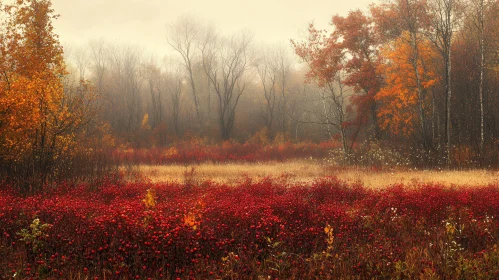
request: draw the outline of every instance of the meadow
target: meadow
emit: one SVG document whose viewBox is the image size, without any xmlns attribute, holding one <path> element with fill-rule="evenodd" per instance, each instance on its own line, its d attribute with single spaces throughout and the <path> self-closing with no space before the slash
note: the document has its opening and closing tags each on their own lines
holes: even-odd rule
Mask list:
<svg viewBox="0 0 499 280">
<path fill-rule="evenodd" d="M 279 162 L 242 163 L 157 166 L 143 165 L 122 170 L 121 178 L 109 178 L 97 184 L 61 184 L 43 194 L 22 197 L 12 191 L 3 190 L 0 195 L 0 221 L 2 232 L 0 243 L 0 278 L 5 279 L 354 279 L 497 279 L 499 271 L 499 191 L 496 171 L 461 171 L 375 170 L 371 168 L 330 166 L 308 160 Z"/>
<path fill-rule="evenodd" d="M 230 185 L 236 185 L 246 178 L 259 181 L 268 178 L 272 178 L 291 183 L 311 183 L 318 178 L 329 177 L 335 177 L 348 184 L 359 184 L 367 188 L 383 188 L 399 184 L 410 187 L 417 187 L 423 184 L 436 184 L 448 187 L 460 187 L 499 184 L 499 171 L 495 170 L 476 169 L 460 170 L 430 170 L 410 168 L 392 168 L 380 169 L 376 167 L 354 166 L 341 166 L 326 164 L 320 160 L 289 160 L 284 162 L 270 161 L 253 163 L 249 162 L 224 163 L 179 164 L 165 165 L 148 165 L 144 164 L 122 169 L 124 173 L 130 180 L 143 179 L 154 183 L 161 182 L 183 182 L 188 181 L 201 182 L 208 181 Z"/>
<path fill-rule="evenodd" d="M 341 15 L 335 1 L 307 6 L 305 16 L 329 22 L 329 28 L 302 25 L 303 2 L 289 0 L 285 8 L 298 14 L 275 13 L 255 18 L 254 13 L 280 11 L 283 7 L 251 1 L 250 5 L 223 5 L 222 10 L 206 0 L 166 9 L 144 1 L 93 3 L 89 1 L 0 0 L 0 279 L 362 279 L 499 279 L 499 97 L 496 88 L 499 83 L 499 33 L 499 1 L 464 1 L 444 0 L 384 1 Z M 291 35 L 282 28 L 307 29 L 297 38 L 266 44 L 248 28 L 229 35 L 227 28 L 218 29 L 212 19 L 221 19 L 233 32 L 246 16 L 265 28 L 269 39 Z M 197 5 L 202 13 L 182 16 L 181 6 L 190 10 Z M 89 39 L 88 44 L 71 46 L 71 39 Z M 148 40 L 130 36 L 152 30 Z M 284 18 L 300 19 L 300 27 Z M 62 21 L 56 24 L 60 7 Z"/>
</svg>

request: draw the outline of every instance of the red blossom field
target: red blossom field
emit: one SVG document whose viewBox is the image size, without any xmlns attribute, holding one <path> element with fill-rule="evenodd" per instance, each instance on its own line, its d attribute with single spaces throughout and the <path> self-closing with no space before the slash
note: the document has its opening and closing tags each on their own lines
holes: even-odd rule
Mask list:
<svg viewBox="0 0 499 280">
<path fill-rule="evenodd" d="M 310 185 L 290 185 L 278 179 L 253 182 L 248 179 L 234 186 L 206 182 L 199 185 L 135 183 L 105 183 L 98 188 L 82 185 L 74 187 L 60 186 L 56 191 L 40 196 L 21 197 L 7 190 L 0 193 L 0 279 L 293 279 L 392 279 L 396 278 L 495 279 L 499 276 L 499 253 L 497 249 L 499 234 L 499 189 L 494 185 L 469 188 L 451 188 L 435 185 L 423 185 L 418 188 L 407 188 L 401 185 L 375 190 L 356 185 L 350 186 L 334 178 L 324 178 Z"/>
</svg>

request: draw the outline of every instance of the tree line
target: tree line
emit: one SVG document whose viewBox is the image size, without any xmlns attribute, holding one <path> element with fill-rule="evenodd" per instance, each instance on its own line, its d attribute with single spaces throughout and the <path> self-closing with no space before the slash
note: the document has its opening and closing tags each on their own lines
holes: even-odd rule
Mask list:
<svg viewBox="0 0 499 280">
<path fill-rule="evenodd" d="M 395 0 L 371 5 L 366 11 L 356 10 L 345 16 L 333 15 L 328 30 L 322 30 L 310 23 L 307 38 L 293 39 L 289 45 L 259 45 L 255 43 L 251 31 L 245 30 L 233 35 L 223 35 L 213 26 L 195 18 L 183 16 L 171 22 L 166 30 L 165 48 L 171 52 L 167 59 L 155 59 L 136 46 L 114 46 L 101 40 L 79 47 L 68 57 L 80 76 L 88 69 L 107 107 L 103 116 L 120 138 L 133 145 L 169 145 L 177 139 L 198 136 L 220 141 L 232 139 L 243 141 L 264 128 L 271 135 L 281 134 L 291 139 L 317 141 L 331 139 L 341 142 L 345 156 L 349 157 L 356 142 L 376 140 L 400 149 L 413 148 L 421 161 L 452 165 L 453 160 L 480 163 L 497 161 L 498 118 L 496 89 L 498 76 L 497 1 L 473 0 Z M 151 134 L 144 133 L 142 124 L 146 115 Z"/>
<path fill-rule="evenodd" d="M 341 131 L 363 125 L 372 132 L 368 135 L 398 146 L 418 148 L 418 155 L 424 154 L 423 160 L 441 160 L 452 166 L 454 160 L 465 158 L 478 162 L 497 161 L 498 143 L 498 116 L 497 106 L 498 64 L 497 19 L 498 1 L 472 0 L 468 1 L 448 0 L 395 0 L 385 3 L 371 5 L 368 12 L 352 11 L 346 17 L 334 16 L 331 22 L 332 31 L 323 31 L 310 24 L 307 40 L 292 42 L 296 52 L 309 66 L 307 77 L 327 92 L 334 115 L 333 121 L 327 116 L 321 121 L 336 125 L 345 139 L 356 134 Z M 349 115 L 343 108 L 346 97 L 356 105 L 356 123 L 345 123 L 343 119 Z M 354 89 L 353 97 L 344 95 L 344 85 Z"/>
<path fill-rule="evenodd" d="M 75 80 L 89 78 L 97 86 L 103 108 L 100 118 L 110 124 L 117 137 L 123 142 L 133 147 L 164 146 L 189 137 L 203 137 L 215 142 L 231 140 L 243 141 L 264 128 L 274 137 L 277 133 L 299 140 L 307 139 L 308 127 L 298 125 L 300 116 L 304 111 L 300 108 L 305 102 L 308 89 L 313 87 L 302 82 L 303 70 L 296 69 L 297 60 L 289 45 L 257 45 L 254 41 L 252 31 L 244 30 L 231 35 L 223 35 L 213 26 L 191 17 L 182 16 L 168 25 L 165 40 L 165 47 L 171 55 L 159 58 L 136 45 L 114 44 L 101 39 L 92 41 L 86 45 L 65 47 L 66 60 L 71 67 L 70 71 Z M 323 135 L 317 130 L 314 140 L 320 140 Z"/>
</svg>

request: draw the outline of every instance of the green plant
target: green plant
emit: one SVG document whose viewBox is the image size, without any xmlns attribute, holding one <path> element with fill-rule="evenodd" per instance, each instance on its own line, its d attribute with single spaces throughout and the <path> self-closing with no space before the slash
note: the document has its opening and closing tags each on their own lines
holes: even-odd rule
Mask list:
<svg viewBox="0 0 499 280">
<path fill-rule="evenodd" d="M 22 229 L 20 232 L 16 233 L 22 237 L 20 240 L 26 243 L 26 245 L 31 245 L 32 252 L 35 253 L 43 246 L 43 238 L 46 236 L 45 231 L 51 227 L 51 224 L 41 223 L 39 219 L 37 218 L 30 224 L 29 229 Z"/>
</svg>

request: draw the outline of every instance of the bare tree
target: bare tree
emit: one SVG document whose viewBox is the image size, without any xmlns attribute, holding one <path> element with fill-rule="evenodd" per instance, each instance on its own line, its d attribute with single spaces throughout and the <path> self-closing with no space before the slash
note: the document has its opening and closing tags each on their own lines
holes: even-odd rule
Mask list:
<svg viewBox="0 0 499 280">
<path fill-rule="evenodd" d="M 162 122 L 163 109 L 162 104 L 162 98 L 164 87 L 161 86 L 163 77 L 162 76 L 161 70 L 157 64 L 157 60 L 153 57 L 151 57 L 148 63 L 144 64 L 143 68 L 144 78 L 146 79 L 151 99 L 152 123 L 152 127 L 154 128 Z"/>
<path fill-rule="evenodd" d="M 349 157 L 350 156 L 354 141 L 350 141 L 348 134 L 348 127 L 344 124 L 351 122 L 354 118 L 350 118 L 346 109 L 347 105 L 347 101 L 351 96 L 351 90 L 346 89 L 343 80 L 342 73 L 340 70 L 335 77 L 335 81 L 326 83 L 326 86 L 320 91 L 320 95 L 322 106 L 322 115 L 316 114 L 321 124 L 326 125 L 326 130 L 330 138 L 333 138 L 332 133 L 330 128 L 331 126 L 340 132 L 342 146 L 345 156 Z"/>
<path fill-rule="evenodd" d="M 191 89 L 191 94 L 194 104 L 197 120 L 200 130 L 204 130 L 204 119 L 201 112 L 200 103 L 200 94 L 197 88 L 195 80 L 196 66 L 199 65 L 198 61 L 197 44 L 203 35 L 203 26 L 193 18 L 186 16 L 182 16 L 174 23 L 168 26 L 167 39 L 168 43 L 181 57 L 187 73 L 188 79 Z"/>
<path fill-rule="evenodd" d="M 184 72 L 180 63 L 170 63 L 168 71 L 163 74 L 163 78 L 164 84 L 169 94 L 171 103 L 171 110 L 174 127 L 175 133 L 178 137 L 181 135 L 180 125 L 180 121 L 181 99 L 183 90 L 184 78 L 185 77 Z"/>
<path fill-rule="evenodd" d="M 104 75 L 106 70 L 107 62 L 106 45 L 104 39 L 89 41 L 90 53 L 90 58 L 92 65 L 92 70 L 94 75 L 97 82 L 97 88 L 99 94 L 103 94 L 103 83 Z"/>
<path fill-rule="evenodd" d="M 245 75 L 251 64 L 250 47 L 252 36 L 247 32 L 241 32 L 240 34 L 232 36 L 228 38 L 220 37 L 213 33 L 207 33 L 203 42 L 202 48 L 203 67 L 215 91 L 218 101 L 218 119 L 221 137 L 224 141 L 230 139 L 231 134 L 234 124 L 237 105 L 241 96 L 250 82 Z"/>
<path fill-rule="evenodd" d="M 475 26 L 477 30 L 479 51 L 479 94 L 480 116 L 480 152 L 483 153 L 484 151 L 485 134 L 484 127 L 484 100 L 483 96 L 484 88 L 485 57 L 485 12 L 487 4 L 487 0 L 472 0 L 471 3 L 473 8 L 472 11 L 472 21 Z"/>
<path fill-rule="evenodd" d="M 140 92 L 143 80 L 140 67 L 142 59 L 142 50 L 135 46 L 127 46 L 123 47 L 116 47 L 109 52 L 110 68 L 113 96 L 110 101 L 109 107 L 122 110 L 111 116 L 114 127 L 126 133 L 129 141 L 131 141 L 132 132 L 136 130 L 140 125 L 142 117 L 142 112 Z"/>
<path fill-rule="evenodd" d="M 280 111 L 280 124 L 282 133 L 286 133 L 287 127 L 288 115 L 287 117 L 288 107 L 288 80 L 291 72 L 291 68 L 292 64 L 288 49 L 283 46 L 280 46 L 275 49 L 275 55 L 277 62 L 277 66 L 278 78 L 280 93 L 279 107 Z"/>
<path fill-rule="evenodd" d="M 312 110 L 308 110 L 302 111 L 298 119 L 295 120 L 297 124 L 313 124 L 320 125 L 324 130 L 326 134 L 330 139 L 334 139 L 336 134 L 339 132 L 343 154 L 347 160 L 351 158 L 352 149 L 360 130 L 360 126 L 346 125 L 355 121 L 355 114 L 349 113 L 347 107 L 351 104 L 347 101 L 356 93 L 352 89 L 345 86 L 343 81 L 344 79 L 344 73 L 338 71 L 332 78 L 309 90 L 313 94 L 318 95 L 318 98 L 307 97 L 307 102 L 313 103 Z M 306 120 L 303 118 L 308 115 L 311 117 Z M 303 103 L 299 106 L 304 107 Z M 303 91 L 307 91 L 305 87 Z"/>
<path fill-rule="evenodd" d="M 78 46 L 80 47 L 77 47 L 73 54 L 74 56 L 74 60 L 76 64 L 76 68 L 78 69 L 79 77 L 82 81 L 83 79 L 84 81 L 87 68 L 90 61 L 90 57 L 88 51 L 88 49 L 82 46 Z"/>
<path fill-rule="evenodd" d="M 272 123 L 275 118 L 278 117 L 279 127 L 282 133 L 286 133 L 288 118 L 288 81 L 291 71 L 291 61 L 288 49 L 280 45 L 274 46 L 266 46 L 262 53 L 262 57 L 260 62 L 257 67 L 258 74 L 260 78 L 263 87 L 265 100 L 265 108 L 264 119 L 269 132 L 271 129 Z M 279 116 L 275 116 L 277 112 Z"/>
<path fill-rule="evenodd" d="M 272 53 L 264 50 L 262 56 L 263 56 L 257 66 L 257 70 L 262 86 L 265 102 L 263 117 L 268 132 L 272 132 L 272 126 L 274 118 L 276 101 L 277 79 L 277 61 L 275 61 L 275 58 Z"/>
</svg>

